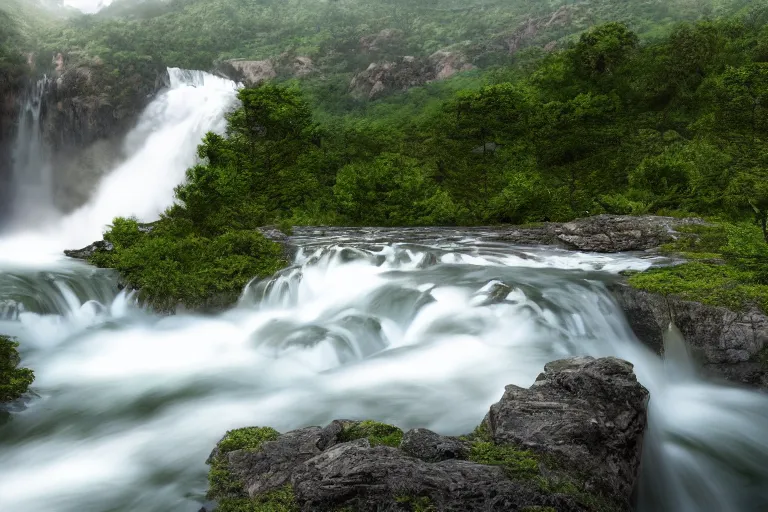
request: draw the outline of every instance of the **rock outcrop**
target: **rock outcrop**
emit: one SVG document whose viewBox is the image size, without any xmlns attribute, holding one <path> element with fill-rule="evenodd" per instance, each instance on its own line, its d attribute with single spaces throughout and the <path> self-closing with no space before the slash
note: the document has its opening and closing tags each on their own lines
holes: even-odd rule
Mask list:
<svg viewBox="0 0 768 512">
<path fill-rule="evenodd" d="M 606 253 L 629 251 L 642 251 L 656 248 L 663 244 L 673 241 L 678 235 L 676 228 L 687 225 L 705 223 L 701 219 L 652 216 L 626 216 L 605 214 L 579 219 L 566 223 L 546 223 L 533 227 L 513 228 L 501 237 L 506 241 L 523 244 L 541 244 L 558 245 L 573 250 Z"/>
<path fill-rule="evenodd" d="M 255 86 L 278 77 L 291 78 L 304 78 L 318 72 L 311 58 L 304 56 L 297 56 L 290 53 L 284 53 L 275 58 L 262 60 L 254 60 L 234 59 L 221 62 L 216 66 L 218 72 L 231 79 L 249 86 Z"/>
<path fill-rule="evenodd" d="M 501 400 L 492 406 L 484 422 L 494 441 L 500 444 L 513 443 L 519 446 L 552 455 L 562 464 L 585 476 L 585 485 L 607 495 L 630 497 L 641 458 L 643 433 L 646 423 L 646 407 L 649 394 L 637 381 L 631 363 L 613 358 L 595 359 L 582 357 L 548 363 L 530 390 L 508 385 Z"/>
<path fill-rule="evenodd" d="M 663 352 L 663 334 L 671 322 L 680 330 L 693 357 L 708 370 L 735 382 L 763 388 L 768 387 L 768 366 L 761 360 L 768 343 L 768 316 L 757 310 L 738 312 L 723 308 L 642 291 L 622 283 L 615 283 L 610 289 L 625 314 L 632 329 L 641 341 L 659 354 Z"/>
<path fill-rule="evenodd" d="M 440 50 L 426 58 L 407 56 L 395 61 L 371 63 L 367 69 L 355 75 L 350 83 L 350 92 L 355 96 L 363 98 L 374 99 L 398 91 L 402 91 L 437 80 L 444 80 L 458 73 L 471 70 L 475 68 L 462 53 L 448 50 Z"/>
<path fill-rule="evenodd" d="M 494 405 L 481 426 L 473 434 L 459 438 L 442 436 L 422 428 L 403 433 L 397 427 L 373 422 L 335 421 L 325 427 L 309 427 L 282 434 L 268 428 L 254 427 L 227 432 L 207 461 L 211 465 L 209 497 L 232 509 L 254 503 L 282 505 L 284 510 L 319 511 L 353 510 L 358 511 L 430 510 L 449 511 L 545 511 L 630 510 L 631 493 L 635 484 L 646 419 L 647 392 L 636 380 L 629 363 L 615 359 L 578 358 L 549 363 L 530 390 L 509 386 L 500 402 Z"/>
</svg>

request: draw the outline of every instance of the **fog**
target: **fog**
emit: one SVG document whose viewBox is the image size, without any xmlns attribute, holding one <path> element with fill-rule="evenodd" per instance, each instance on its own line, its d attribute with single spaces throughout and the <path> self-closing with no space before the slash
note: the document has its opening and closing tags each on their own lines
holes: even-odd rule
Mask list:
<svg viewBox="0 0 768 512">
<path fill-rule="evenodd" d="M 112 3 L 112 0 L 64 0 L 63 3 L 68 6 L 76 8 L 86 13 L 93 13 L 107 6 Z"/>
</svg>

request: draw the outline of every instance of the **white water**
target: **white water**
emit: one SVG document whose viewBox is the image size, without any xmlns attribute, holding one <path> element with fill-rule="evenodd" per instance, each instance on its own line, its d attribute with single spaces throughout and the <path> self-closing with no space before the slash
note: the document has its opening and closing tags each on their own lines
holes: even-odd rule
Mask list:
<svg viewBox="0 0 768 512">
<path fill-rule="evenodd" d="M 170 68 L 171 87 L 150 104 L 140 118 L 137 126 L 126 138 L 126 154 L 132 155 L 102 180 L 90 201 L 78 210 L 60 220 L 38 225 L 38 229 L 30 229 L 26 223 L 24 229 L 0 239 L 0 261 L 37 265 L 59 259 L 63 249 L 81 247 L 101 238 L 106 225 L 116 216 L 134 216 L 143 221 L 156 220 L 160 213 L 173 202 L 173 188 L 183 181 L 186 169 L 196 163 L 196 149 L 205 133 L 209 131 L 222 132 L 225 127 L 224 115 L 236 102 L 237 87 L 235 83 L 206 73 Z M 30 195 L 43 193 L 32 185 Z"/>
<path fill-rule="evenodd" d="M 52 168 L 49 158 L 49 152 L 43 140 L 41 126 L 41 116 L 44 95 L 49 85 L 49 78 L 43 77 L 30 87 L 23 99 L 19 115 L 17 139 L 14 145 L 13 158 L 12 179 L 11 183 L 13 192 L 11 213 L 12 221 L 27 226 L 39 224 L 53 213 L 53 183 Z"/>
<path fill-rule="evenodd" d="M 89 205 L 48 230 L 26 232 L 0 239 L 0 331 L 21 338 L 24 364 L 36 369 L 35 397 L 0 428 L 0 504 L 4 510 L 30 512 L 197 511 L 203 503 L 207 454 L 226 429 L 250 425 L 271 425 L 281 430 L 328 422 L 335 418 L 374 418 L 407 427 L 422 426 L 447 434 L 465 433 L 476 426 L 507 384 L 530 385 L 547 361 L 576 354 L 616 355 L 634 362 L 639 379 L 651 390 L 650 424 L 646 437 L 639 507 L 642 512 L 750 512 L 768 509 L 768 400 L 762 395 L 705 381 L 696 372 L 672 330 L 667 337 L 669 360 L 662 361 L 639 344 L 601 282 L 623 268 L 646 268 L 651 262 L 634 256 L 605 256 L 515 248 L 489 239 L 483 232 L 341 231 L 300 231 L 296 242 L 304 247 L 294 268 L 282 272 L 271 281 L 249 285 L 238 308 L 217 317 L 186 315 L 161 319 L 134 307 L 130 297 L 116 292 L 114 279 L 107 273 L 59 258 L 58 250 L 90 242 L 113 216 L 135 213 L 148 221 L 170 202 L 173 185 L 180 181 L 201 135 L 210 127 L 220 127 L 224 110 L 234 102 L 233 84 L 201 75 L 190 78 L 179 72 L 173 88 L 150 107 L 127 144 L 135 144 L 135 156 L 112 173 Z M 407 238 L 408 244 L 387 242 Z"/>
</svg>

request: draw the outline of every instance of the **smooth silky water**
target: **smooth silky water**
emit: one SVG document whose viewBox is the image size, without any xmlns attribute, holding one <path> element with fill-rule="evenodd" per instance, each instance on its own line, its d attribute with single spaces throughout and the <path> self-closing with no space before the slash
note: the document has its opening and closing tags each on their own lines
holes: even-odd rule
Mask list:
<svg viewBox="0 0 768 512">
<path fill-rule="evenodd" d="M 104 179 L 90 204 L 52 225 L 12 232 L 0 238 L 0 332 L 20 338 L 24 364 L 37 371 L 33 395 L 0 420 L 0 504 L 4 510 L 27 512 L 196 512 L 204 502 L 208 453 L 227 429 L 265 424 L 283 431 L 309 425 L 322 425 L 336 418 L 372 418 L 408 428 L 420 426 L 448 435 L 471 432 L 508 384 L 529 386 L 548 361 L 574 355 L 613 355 L 633 361 L 638 378 L 652 393 L 638 496 L 640 511 L 768 511 L 768 401 L 762 394 L 703 380 L 673 326 L 665 338 L 667 360 L 661 359 L 638 343 L 604 284 L 624 269 L 645 269 L 655 261 L 643 255 L 599 255 L 509 246 L 493 230 L 450 230 L 298 229 L 293 241 L 300 248 L 292 266 L 270 279 L 248 284 L 237 307 L 213 317 L 185 313 L 161 318 L 138 307 L 130 294 L 118 291 L 115 275 L 59 256 L 61 249 L 91 242 L 113 216 L 135 214 L 150 221 L 171 201 L 173 186 L 194 161 L 194 147 L 206 129 L 222 129 L 223 114 L 234 104 L 234 84 L 208 75 L 174 70 L 172 89 L 153 102 L 128 140 L 134 155 Z"/>
</svg>

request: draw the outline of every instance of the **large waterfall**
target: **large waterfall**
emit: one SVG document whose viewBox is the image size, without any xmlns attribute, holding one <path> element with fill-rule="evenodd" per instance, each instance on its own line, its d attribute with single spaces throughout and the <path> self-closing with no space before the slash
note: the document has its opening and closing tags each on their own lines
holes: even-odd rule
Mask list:
<svg viewBox="0 0 768 512">
<path fill-rule="evenodd" d="M 447 434 L 462 434 L 476 426 L 507 383 L 529 386 L 547 361 L 578 354 L 614 355 L 633 361 L 639 379 L 651 392 L 650 423 L 645 442 L 638 506 L 642 512 L 749 512 L 768 509 L 768 399 L 764 395 L 708 381 L 699 376 L 671 331 L 665 361 L 639 344 L 604 284 L 623 269 L 645 269 L 653 262 L 644 255 L 599 255 L 517 247 L 490 241 L 485 231 L 457 231 L 297 230 L 294 242 L 301 247 L 293 266 L 269 280 L 248 285 L 237 308 L 217 316 L 183 315 L 161 318 L 136 307 L 130 295 L 118 291 L 113 274 L 59 257 L 60 250 L 93 241 L 113 216 L 134 214 L 150 220 L 172 201 L 172 191 L 194 160 L 194 148 L 206 130 L 223 128 L 223 114 L 235 101 L 235 84 L 208 75 L 171 70 L 173 86 L 151 104 L 125 143 L 133 156 L 104 179 L 90 203 L 67 218 L 0 238 L 0 332 L 20 338 L 25 365 L 36 370 L 35 395 L 0 427 L 0 503 L 8 510 L 30 512 L 104 512 L 108 511 L 195 512 L 205 503 L 206 455 L 228 428 L 266 424 L 281 430 L 325 423 L 334 418 L 374 418 L 407 428 L 421 426 Z"/>
<path fill-rule="evenodd" d="M 11 221 L 17 225 L 28 226 L 38 224 L 53 213 L 53 179 L 50 152 L 42 139 L 41 121 L 44 95 L 50 83 L 48 77 L 44 77 L 30 85 L 23 98 L 19 115 L 17 138 L 12 155 L 13 163 L 11 178 L 12 195 L 11 214 Z"/>
</svg>

